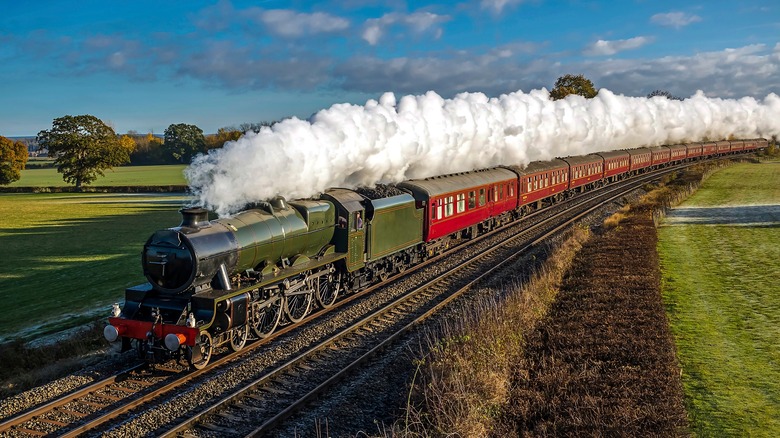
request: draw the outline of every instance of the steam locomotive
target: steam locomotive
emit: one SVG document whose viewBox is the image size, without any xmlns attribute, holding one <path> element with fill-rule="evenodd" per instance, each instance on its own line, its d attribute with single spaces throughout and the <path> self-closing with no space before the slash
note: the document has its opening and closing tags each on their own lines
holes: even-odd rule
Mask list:
<svg viewBox="0 0 780 438">
<path fill-rule="evenodd" d="M 184 359 L 197 370 L 207 366 L 215 348 L 224 345 L 236 351 L 244 347 L 249 338 L 267 338 L 282 323 L 298 323 L 316 306 L 329 309 L 340 295 L 360 290 L 467 240 L 567 198 L 628 177 L 695 160 L 752 152 L 769 145 L 765 139 L 697 143 L 613 151 L 532 163 L 526 166 L 499 167 L 402 182 L 383 191 L 330 189 L 315 199 L 289 201 L 280 197 L 254 205 L 232 217 L 208 220 L 208 211 L 202 208 L 183 208 L 181 225 L 153 233 L 142 250 L 142 268 L 148 282 L 126 289 L 124 307 L 115 304 L 103 334 L 110 342 L 121 340 L 123 350 L 135 349 L 149 363 Z"/>
</svg>

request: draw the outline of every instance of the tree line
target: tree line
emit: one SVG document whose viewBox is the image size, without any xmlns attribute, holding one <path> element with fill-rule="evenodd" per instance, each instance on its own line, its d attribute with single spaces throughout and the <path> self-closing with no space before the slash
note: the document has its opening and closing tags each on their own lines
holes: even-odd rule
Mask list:
<svg viewBox="0 0 780 438">
<path fill-rule="evenodd" d="M 40 131 L 36 138 L 39 147 L 48 151 L 48 156 L 54 158 L 54 165 L 67 183 L 74 184 L 77 189 L 94 182 L 97 178 L 104 175 L 104 171 L 114 167 L 128 164 L 139 165 L 153 165 L 189 163 L 195 155 L 223 146 L 225 142 L 238 139 L 243 134 L 250 131 L 259 132 L 264 126 L 272 126 L 272 122 L 245 123 L 235 127 L 221 127 L 216 134 L 204 135 L 202 130 L 195 125 L 182 123 L 172 124 L 165 130 L 162 139 L 152 133 L 142 134 L 132 131 L 119 136 L 112 127 L 93 115 L 66 116 L 53 119 L 52 128 Z M 20 179 L 28 159 L 28 149 L 24 143 L 0 136 L 0 185 L 9 184 Z"/>
<path fill-rule="evenodd" d="M 258 132 L 264 127 L 277 122 L 244 123 L 237 127 L 222 127 L 215 134 L 207 135 L 196 125 L 181 123 L 169 125 L 161 138 L 151 133 L 143 134 L 133 131 L 118 136 L 114 129 L 95 116 L 89 115 L 65 116 L 54 119 L 51 129 L 40 131 L 36 138 L 40 147 L 48 150 L 49 156 L 54 158 L 54 165 L 63 176 L 64 181 L 80 188 L 93 182 L 107 170 L 113 167 L 127 164 L 142 165 L 189 163 L 195 155 L 223 146 L 227 141 L 236 140 L 245 133 L 251 131 Z M 0 185 L 9 184 L 20 179 L 28 157 L 27 146 L 23 143 L 0 136 Z M 554 101 L 573 94 L 593 99 L 598 93 L 593 83 L 583 75 L 568 74 L 558 78 L 549 95 Z M 648 98 L 658 97 L 673 100 L 683 100 L 664 90 L 656 90 L 648 94 Z"/>
</svg>

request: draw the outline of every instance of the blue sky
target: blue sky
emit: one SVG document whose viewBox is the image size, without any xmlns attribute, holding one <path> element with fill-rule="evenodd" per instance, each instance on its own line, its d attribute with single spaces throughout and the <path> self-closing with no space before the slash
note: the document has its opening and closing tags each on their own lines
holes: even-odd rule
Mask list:
<svg viewBox="0 0 780 438">
<path fill-rule="evenodd" d="M 304 1 L 112 1 L 100 0 L 23 2 L 0 0 L 0 136 L 35 135 L 39 130 L 51 128 L 52 119 L 65 115 L 92 114 L 111 124 L 118 133 L 131 131 L 162 133 L 170 123 L 193 123 L 209 134 L 222 127 L 294 116 L 305 118 L 320 109 L 342 102 L 361 104 L 389 90 L 399 95 L 434 91 L 447 98 L 464 91 L 496 96 L 508 92 L 552 87 L 556 78 L 565 73 L 586 74 L 596 85 L 624 95 L 641 96 L 660 88 L 685 98 L 702 89 L 710 97 L 760 97 L 780 92 L 780 4 L 772 0 L 712 1 L 489 0 L 466 2 L 378 0 Z"/>
</svg>

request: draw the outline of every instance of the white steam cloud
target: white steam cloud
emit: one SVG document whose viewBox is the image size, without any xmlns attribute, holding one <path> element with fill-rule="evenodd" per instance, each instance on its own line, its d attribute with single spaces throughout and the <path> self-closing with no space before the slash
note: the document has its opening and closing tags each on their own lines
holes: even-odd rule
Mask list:
<svg viewBox="0 0 780 438">
<path fill-rule="evenodd" d="M 701 92 L 683 101 L 621 96 L 602 88 L 593 100 L 572 95 L 562 100 L 552 101 L 546 89 L 517 92 L 490 99 L 482 93 L 464 93 L 447 100 L 432 92 L 417 96 L 404 96 L 397 102 L 393 93 L 385 93 L 378 101 L 370 100 L 364 105 L 338 104 L 317 113 L 308 121 L 293 118 L 227 143 L 224 147 L 196 157 L 185 172 L 198 203 L 224 216 L 235 212 L 248 204 L 281 195 L 289 199 L 312 197 L 331 187 L 358 187 L 471 170 L 499 165 L 526 164 L 532 161 L 594 152 L 710 139 L 770 137 L 780 135 L 780 97 L 773 92 L 761 101 L 748 97 L 736 100 L 708 98 Z"/>
</svg>

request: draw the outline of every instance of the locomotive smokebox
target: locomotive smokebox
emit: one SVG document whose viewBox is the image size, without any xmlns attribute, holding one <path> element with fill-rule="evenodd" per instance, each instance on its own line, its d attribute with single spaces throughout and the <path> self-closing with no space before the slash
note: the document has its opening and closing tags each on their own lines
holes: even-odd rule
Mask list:
<svg viewBox="0 0 780 438">
<path fill-rule="evenodd" d="M 186 208 L 179 210 L 182 215 L 182 221 L 179 227 L 196 228 L 204 227 L 209 225 L 208 216 L 208 210 L 201 207 L 194 207 L 190 208 Z"/>
</svg>

